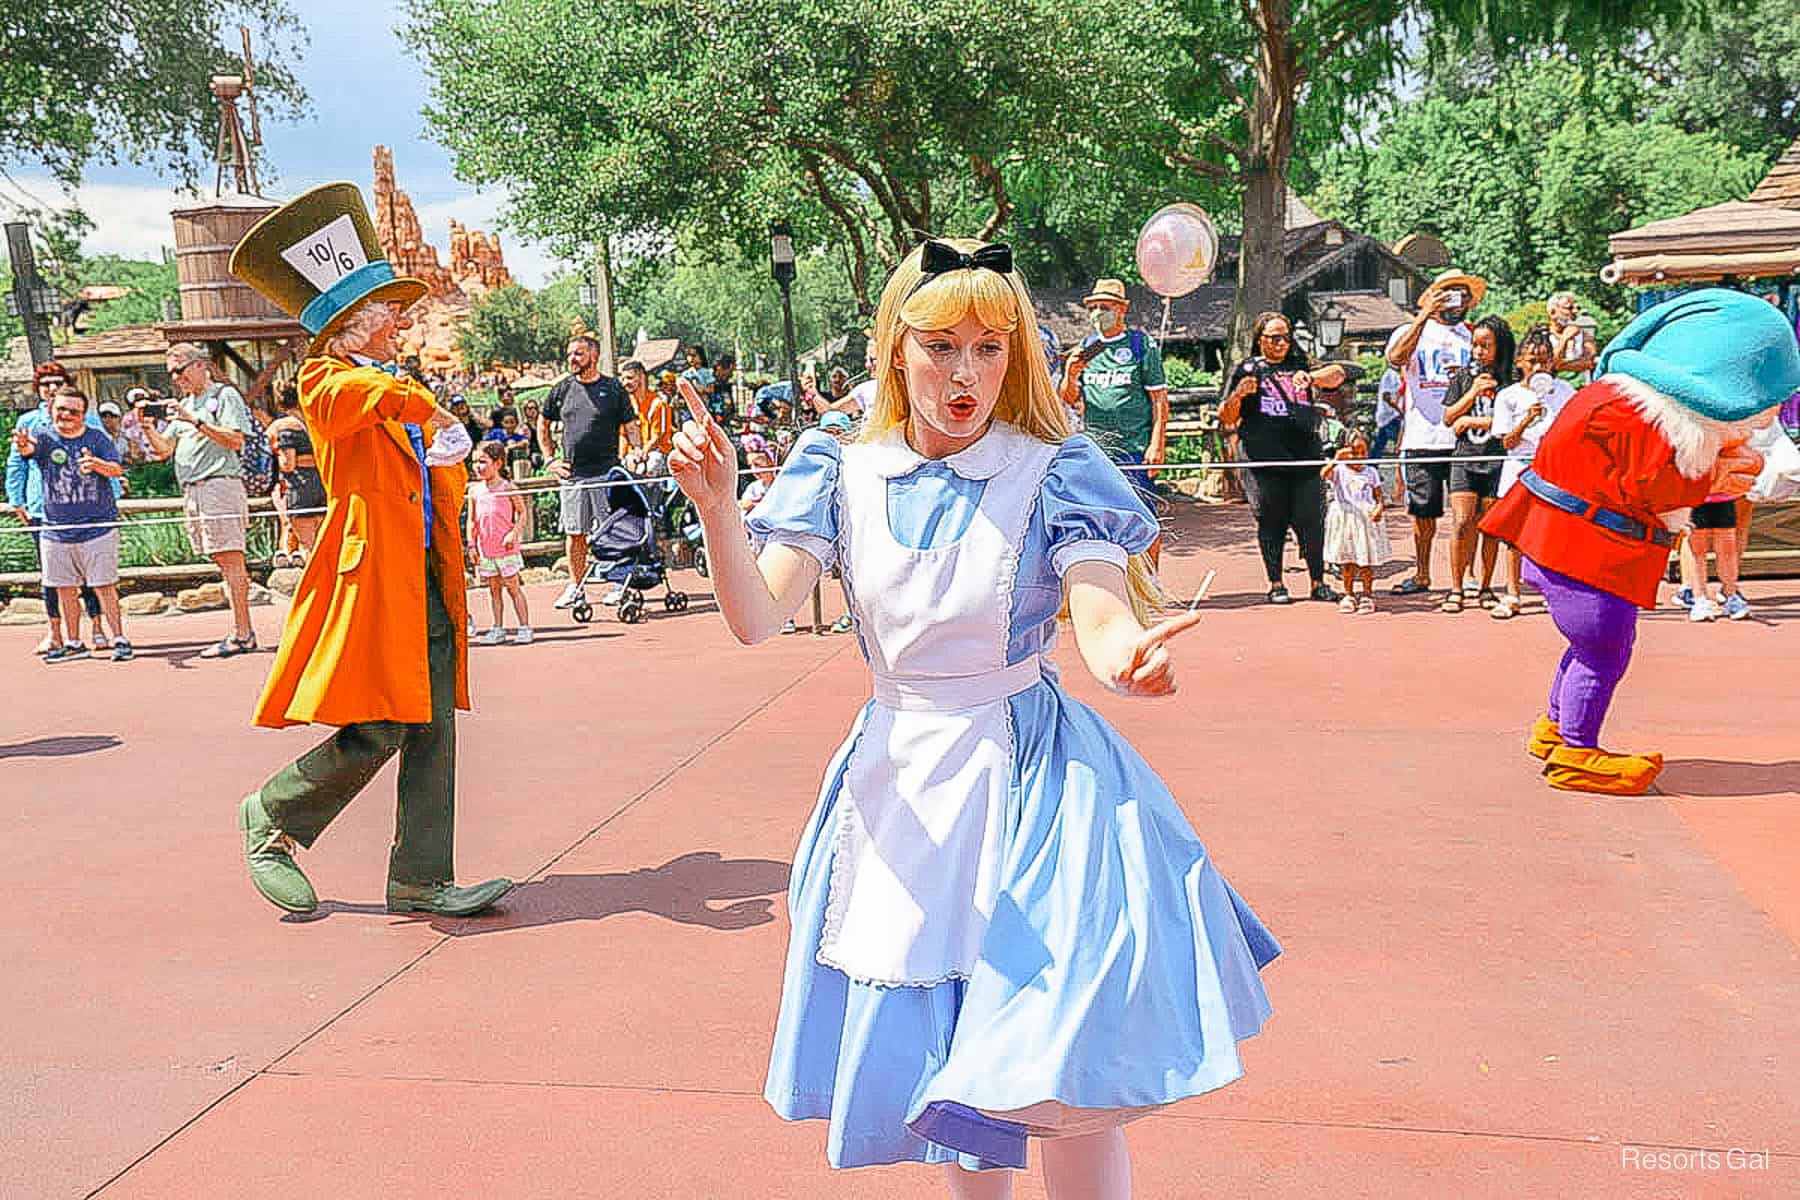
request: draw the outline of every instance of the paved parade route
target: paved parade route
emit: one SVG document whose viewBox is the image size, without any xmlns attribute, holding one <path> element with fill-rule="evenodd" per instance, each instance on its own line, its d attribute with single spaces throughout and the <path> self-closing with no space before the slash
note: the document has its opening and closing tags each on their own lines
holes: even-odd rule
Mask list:
<svg viewBox="0 0 1800 1200">
<path fill-rule="evenodd" d="M 135 622 L 140 661 L 43 667 L 28 656 L 37 629 L 0 628 L 8 700 L 0 714 L 0 874 L 10 887 L 0 926 L 0 1017 L 9 1031 L 0 1080 L 0 1197 L 216 1197 L 931 1197 L 943 1194 L 935 1167 L 830 1172 L 820 1126 L 781 1123 L 760 1099 L 787 931 L 787 865 L 826 760 L 867 689 L 853 638 L 794 636 L 738 648 L 705 604 L 637 626 L 570 624 L 536 588 L 537 644 L 472 650 L 475 712 L 460 723 L 459 873 L 528 879 L 493 920 L 414 920 L 381 911 L 392 807 L 391 766 L 302 861 L 327 903 L 312 919 L 281 918 L 248 885 L 232 820 L 240 796 L 320 734 L 251 730 L 248 713 L 271 658 L 194 659 L 225 625 L 222 613 Z M 1664 796 L 1600 801 L 1545 789 L 1522 743 L 1561 644 L 1538 605 L 1510 625 L 1388 598 L 1377 615 L 1347 618 L 1325 604 L 1266 607 L 1245 509 L 1180 507 L 1165 576 L 1180 595 L 1217 567 L 1212 621 L 1174 645 L 1184 689 L 1173 701 L 1135 704 L 1100 694 L 1065 641 L 1059 656 L 1072 691 L 1117 722 L 1170 783 L 1222 868 L 1286 947 L 1266 974 L 1276 1015 L 1245 1051 L 1245 1079 L 1131 1128 L 1140 1197 L 1778 1197 L 1800 1193 L 1800 742 L 1793 725 L 1800 581 L 1753 581 L 1756 619 L 1693 628 L 1672 610 L 1647 619 L 1608 741 L 1668 754 Z M 274 643 L 279 610 L 257 609 L 258 634 Z M 1034 1173 L 1017 1195 L 1043 1196 Z"/>
</svg>

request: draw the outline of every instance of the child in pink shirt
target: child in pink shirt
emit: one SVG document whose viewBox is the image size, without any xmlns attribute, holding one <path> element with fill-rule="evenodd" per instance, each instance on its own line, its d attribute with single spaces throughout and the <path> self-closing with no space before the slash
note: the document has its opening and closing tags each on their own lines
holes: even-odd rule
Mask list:
<svg viewBox="0 0 1800 1200">
<path fill-rule="evenodd" d="M 475 451 L 472 461 L 477 478 L 469 487 L 467 498 L 467 542 L 477 578 L 488 585 L 494 624 L 479 638 L 483 644 L 498 645 L 504 641 L 502 591 L 510 597 L 519 623 L 512 640 L 517 644 L 529 644 L 533 639 L 526 597 L 520 582 L 523 560 L 520 550 L 520 524 L 525 516 L 525 497 L 505 475 L 506 446 L 497 441 L 486 441 Z"/>
</svg>

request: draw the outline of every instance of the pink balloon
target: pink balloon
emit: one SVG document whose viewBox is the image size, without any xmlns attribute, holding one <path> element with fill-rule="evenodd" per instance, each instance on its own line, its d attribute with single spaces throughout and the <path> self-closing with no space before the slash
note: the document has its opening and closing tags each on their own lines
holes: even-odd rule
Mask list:
<svg viewBox="0 0 1800 1200">
<path fill-rule="evenodd" d="M 1175 297 L 1187 294 L 1211 279 L 1218 257 L 1218 235 L 1210 217 L 1197 206 L 1180 202 L 1161 209 L 1146 222 L 1138 238 L 1135 256 L 1140 275 L 1152 290 L 1162 296 Z"/>
</svg>

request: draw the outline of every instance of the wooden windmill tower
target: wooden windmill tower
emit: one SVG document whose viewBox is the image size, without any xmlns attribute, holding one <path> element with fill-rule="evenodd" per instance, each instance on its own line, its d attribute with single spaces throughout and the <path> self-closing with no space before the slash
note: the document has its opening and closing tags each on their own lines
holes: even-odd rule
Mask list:
<svg viewBox="0 0 1800 1200">
<path fill-rule="evenodd" d="M 221 196 L 225 171 L 228 163 L 234 171 L 237 193 L 244 195 L 258 195 L 260 191 L 255 164 L 255 151 L 262 143 L 254 86 L 254 65 L 248 28 L 241 26 L 243 71 L 241 75 L 214 75 L 211 80 L 211 89 L 220 104 L 220 127 L 217 146 L 218 164 L 215 180 L 215 196 Z M 240 95 L 246 100 L 251 118 L 247 134 L 236 103 Z"/>
<path fill-rule="evenodd" d="M 279 205 L 261 196 L 255 155 L 262 142 L 248 28 L 239 27 L 243 41 L 243 74 L 212 76 L 211 89 L 221 108 L 214 198 L 178 207 L 171 213 L 180 302 L 180 319 L 166 321 L 159 327 L 169 342 L 190 341 L 206 344 L 217 366 L 227 371 L 254 406 L 266 406 L 269 388 L 278 374 L 291 373 L 291 362 L 307 346 L 307 334 L 298 322 L 228 271 L 229 255 L 248 230 Z M 235 182 L 235 193 L 223 190 L 228 166 Z M 248 104 L 248 128 L 239 110 L 240 98 Z"/>
</svg>

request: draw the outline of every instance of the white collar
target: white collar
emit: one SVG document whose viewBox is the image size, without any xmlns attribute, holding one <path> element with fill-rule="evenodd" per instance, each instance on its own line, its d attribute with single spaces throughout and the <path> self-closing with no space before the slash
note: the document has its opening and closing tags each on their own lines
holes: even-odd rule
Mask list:
<svg viewBox="0 0 1800 1200">
<path fill-rule="evenodd" d="M 1005 422 L 995 419 L 986 434 L 966 448 L 942 459 L 928 459 L 910 446 L 906 440 L 903 428 L 893 428 L 876 439 L 858 444 L 874 473 L 884 478 L 896 478 L 906 475 L 931 462 L 940 462 L 964 479 L 979 481 L 990 479 L 999 474 L 1015 461 L 1036 439 Z"/>
</svg>

